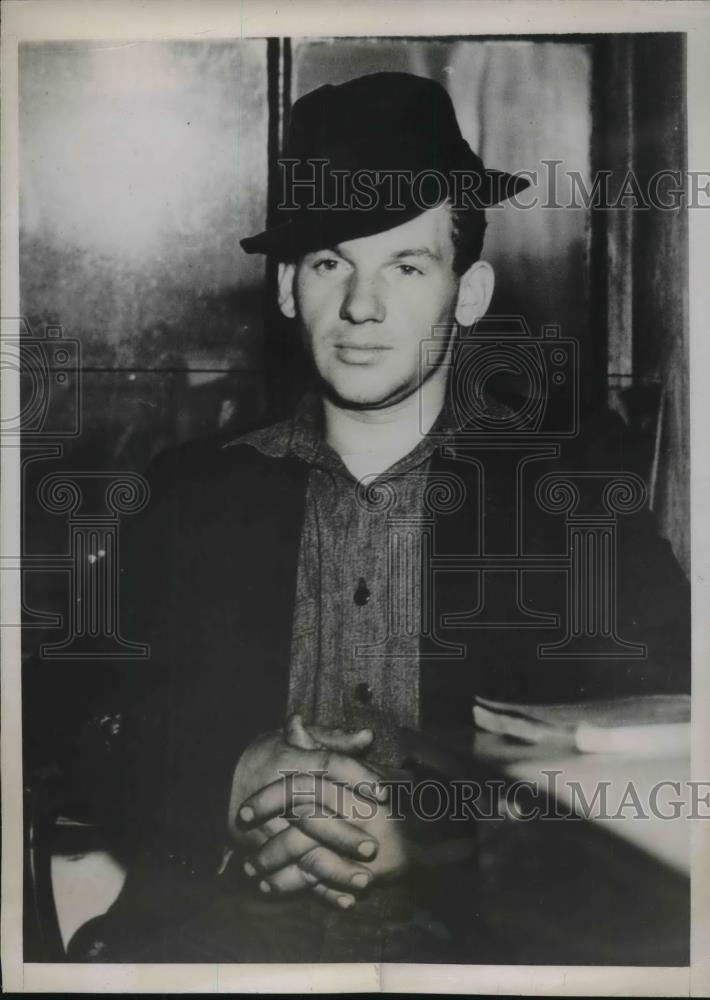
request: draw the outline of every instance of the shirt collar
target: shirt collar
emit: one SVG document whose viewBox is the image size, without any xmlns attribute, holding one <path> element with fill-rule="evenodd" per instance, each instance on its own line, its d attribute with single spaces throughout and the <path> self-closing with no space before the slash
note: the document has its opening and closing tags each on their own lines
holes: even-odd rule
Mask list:
<svg viewBox="0 0 710 1000">
<path fill-rule="evenodd" d="M 291 418 L 242 436 L 229 444 L 249 444 L 270 457 L 281 458 L 291 455 L 299 458 L 308 464 L 348 478 L 353 478 L 337 452 L 325 441 L 324 434 L 322 402 L 317 392 L 310 390 L 302 396 Z M 449 408 L 445 406 L 439 414 L 429 433 L 409 452 L 381 475 L 385 477 L 406 472 L 427 460 L 437 447 L 448 442 L 455 435 L 456 423 Z"/>
</svg>

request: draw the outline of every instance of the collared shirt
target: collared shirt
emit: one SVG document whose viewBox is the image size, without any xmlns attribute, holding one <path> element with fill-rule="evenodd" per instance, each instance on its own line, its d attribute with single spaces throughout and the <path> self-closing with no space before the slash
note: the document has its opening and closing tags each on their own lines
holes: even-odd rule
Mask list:
<svg viewBox="0 0 710 1000">
<path fill-rule="evenodd" d="M 289 712 L 301 712 L 305 722 L 350 729 L 371 728 L 375 735 L 369 759 L 384 766 L 401 767 L 398 734 L 400 726 L 417 727 L 419 716 L 419 644 L 421 613 L 421 531 L 424 496 L 430 458 L 442 437 L 430 434 L 384 473 L 358 481 L 322 436 L 320 400 L 309 396 L 304 399 L 292 419 L 246 435 L 239 440 L 274 458 L 296 455 L 310 465 L 298 564 L 289 679 Z M 439 432 L 446 424 L 447 416 L 442 412 L 436 426 Z"/>
<path fill-rule="evenodd" d="M 422 526 L 431 456 L 440 444 L 453 442 L 456 428 L 445 408 L 429 434 L 384 473 L 358 481 L 323 437 L 321 403 L 307 396 L 292 419 L 245 435 L 238 440 L 275 459 L 296 455 L 310 466 L 298 562 L 289 677 L 289 712 L 300 711 L 306 722 L 346 728 L 370 727 L 376 736 L 366 759 L 383 768 L 402 768 L 399 727 L 417 727 L 419 718 L 419 648 L 422 608 Z M 381 952 L 389 935 L 413 919 L 431 921 L 429 916 L 412 915 L 411 889 L 402 883 L 375 887 L 350 911 L 309 908 L 309 899 L 273 901 L 274 927 L 295 937 L 320 935 L 323 961 L 358 961 Z"/>
</svg>

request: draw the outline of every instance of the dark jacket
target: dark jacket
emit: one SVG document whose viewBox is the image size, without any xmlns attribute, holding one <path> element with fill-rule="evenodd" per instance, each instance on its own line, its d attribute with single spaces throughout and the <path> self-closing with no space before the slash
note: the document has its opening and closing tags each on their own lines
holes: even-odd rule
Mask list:
<svg viewBox="0 0 710 1000">
<path fill-rule="evenodd" d="M 114 801 L 116 821 L 132 848 L 159 858 L 170 856 L 190 872 L 214 872 L 222 852 L 232 773 L 241 753 L 257 734 L 282 726 L 285 716 L 298 550 L 309 466 L 295 457 L 272 460 L 248 445 L 216 446 L 202 444 L 176 449 L 158 460 L 151 476 L 151 502 L 137 519 L 123 550 L 120 596 L 121 631 L 125 639 L 150 643 L 150 659 L 126 664 L 119 692 L 125 707 L 123 789 Z M 491 574 L 485 583 L 489 628 L 445 629 L 440 637 L 466 646 L 464 659 L 447 660 L 430 637 L 421 639 L 421 725 L 469 726 L 474 694 L 539 701 L 687 689 L 689 672 L 689 589 L 667 543 L 658 538 L 648 511 L 618 519 L 618 634 L 625 640 L 647 646 L 645 658 L 604 660 L 540 659 L 537 646 L 561 638 L 561 629 L 495 627 L 496 607 L 504 620 L 511 587 L 505 573 Z M 473 463 L 435 453 L 429 476 L 454 472 L 467 484 L 466 501 L 458 510 L 435 516 L 435 549 L 441 553 L 466 554 L 485 544 L 486 552 L 509 553 L 516 519 L 504 448 L 487 454 L 485 474 Z M 588 436 L 563 450 L 562 457 L 535 463 L 522 486 L 526 551 L 560 554 L 567 546 L 565 517 L 542 512 L 532 493 L 539 478 L 549 470 L 624 469 L 623 424 L 607 414 L 588 427 Z M 439 574 L 435 591 L 435 623 L 446 614 L 471 611 L 481 599 L 481 577 L 474 572 Z M 565 576 L 558 571 L 524 573 L 521 595 L 525 608 L 565 615 Z M 473 530 L 482 496 L 486 497 L 483 543 Z"/>
</svg>

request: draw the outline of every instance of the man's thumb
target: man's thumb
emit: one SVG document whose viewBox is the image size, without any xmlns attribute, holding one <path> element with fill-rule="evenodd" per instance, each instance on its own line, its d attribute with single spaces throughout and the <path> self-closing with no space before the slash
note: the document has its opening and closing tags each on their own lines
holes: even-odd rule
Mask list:
<svg viewBox="0 0 710 1000">
<path fill-rule="evenodd" d="M 332 727 L 312 725 L 307 727 L 298 713 L 289 717 L 286 723 L 285 732 L 286 741 L 291 745 L 297 748 L 307 750 L 324 748 L 343 753 L 353 755 L 364 752 L 371 744 L 374 738 L 371 730 L 365 729 L 350 731 Z"/>
<path fill-rule="evenodd" d="M 308 729 L 304 724 L 300 714 L 293 714 L 287 720 L 284 734 L 287 743 L 296 748 L 306 750 L 312 750 L 319 749 L 323 746 L 312 737 Z"/>
<path fill-rule="evenodd" d="M 374 735 L 370 729 L 346 730 L 322 726 L 309 726 L 308 731 L 311 735 L 322 747 L 349 755 L 356 755 L 367 750 L 373 742 Z"/>
</svg>

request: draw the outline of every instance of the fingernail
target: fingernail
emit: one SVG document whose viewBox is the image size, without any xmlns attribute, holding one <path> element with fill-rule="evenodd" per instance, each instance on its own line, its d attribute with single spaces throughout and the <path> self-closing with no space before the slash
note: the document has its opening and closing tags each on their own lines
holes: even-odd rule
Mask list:
<svg viewBox="0 0 710 1000">
<path fill-rule="evenodd" d="M 352 877 L 351 881 L 354 886 L 358 888 L 363 889 L 367 886 L 370 880 L 368 875 L 364 873 L 357 873 Z"/>
<path fill-rule="evenodd" d="M 375 786 L 375 798 L 380 802 L 385 802 L 388 797 L 388 791 L 387 787 L 379 784 Z"/>
<path fill-rule="evenodd" d="M 255 867 L 248 861 L 246 861 L 243 866 L 244 872 L 248 875 L 246 876 L 252 877 L 256 875 L 257 871 Z"/>
<path fill-rule="evenodd" d="M 259 885 L 260 890 L 265 893 L 271 892 L 271 887 L 268 882 L 262 881 Z"/>
<path fill-rule="evenodd" d="M 337 902 L 340 907 L 344 909 L 348 909 L 353 905 L 354 901 L 352 897 L 342 895 L 337 897 Z"/>
<path fill-rule="evenodd" d="M 373 856 L 376 850 L 376 844 L 372 841 L 363 841 L 358 845 L 357 850 L 360 855 L 366 858 L 369 858 Z"/>
<path fill-rule="evenodd" d="M 252 822 L 254 818 L 254 812 L 252 808 L 248 806 L 243 806 L 240 810 L 239 814 L 242 821 L 246 823 Z"/>
<path fill-rule="evenodd" d="M 302 876 L 306 882 L 312 885 L 318 881 L 318 877 L 309 872 L 302 872 Z"/>
</svg>

